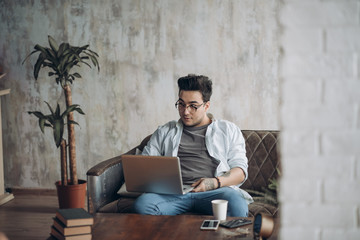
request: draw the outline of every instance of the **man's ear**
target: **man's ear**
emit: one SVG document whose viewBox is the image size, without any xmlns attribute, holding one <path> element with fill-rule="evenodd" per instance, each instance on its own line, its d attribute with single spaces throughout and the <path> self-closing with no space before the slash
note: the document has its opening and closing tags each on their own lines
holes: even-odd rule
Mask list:
<svg viewBox="0 0 360 240">
<path fill-rule="evenodd" d="M 207 111 L 210 107 L 210 101 L 208 101 L 206 102 L 204 108 L 205 106 L 205 111 Z"/>
</svg>

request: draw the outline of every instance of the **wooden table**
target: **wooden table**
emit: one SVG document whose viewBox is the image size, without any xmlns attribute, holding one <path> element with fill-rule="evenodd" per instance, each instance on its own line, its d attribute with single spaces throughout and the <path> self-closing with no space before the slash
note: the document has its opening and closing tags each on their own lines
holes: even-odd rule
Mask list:
<svg viewBox="0 0 360 240">
<path fill-rule="evenodd" d="M 239 228 L 231 229 L 220 227 L 215 231 L 200 230 L 201 223 L 206 219 L 212 219 L 212 216 L 189 215 L 167 216 L 155 216 L 132 214 L 127 214 L 97 213 L 95 216 L 95 221 L 92 230 L 92 240 L 98 240 L 102 239 L 111 240 L 125 239 L 129 240 L 140 239 L 158 240 L 179 239 L 191 240 L 202 239 L 240 239 L 253 239 L 252 224 L 244 226 Z M 228 218 L 229 220 L 234 218 Z"/>
<path fill-rule="evenodd" d="M 137 239 L 145 240 L 178 239 L 182 240 L 203 239 L 242 239 L 240 240 L 252 239 L 252 225 L 248 225 L 237 229 L 229 230 L 225 228 L 219 227 L 217 231 L 204 231 L 200 230 L 200 225 L 204 219 L 211 219 L 211 216 L 188 215 L 168 216 L 147 216 L 132 214 L 108 213 L 96 213 L 94 216 L 94 224 L 92 230 L 92 240 L 124 239 L 128 240 Z M 38 192 L 34 190 L 14 191 L 15 199 L 5 204 L 0 206 L 0 232 L 4 232 L 10 240 L 17 239 L 36 240 L 41 239 L 56 240 L 50 236 L 50 230 L 58 205 L 56 190 L 43 190 Z M 273 234 L 268 240 L 277 240 L 277 230 Z M 275 219 L 275 227 L 279 219 Z M 246 231 L 250 233 L 245 236 Z"/>
</svg>

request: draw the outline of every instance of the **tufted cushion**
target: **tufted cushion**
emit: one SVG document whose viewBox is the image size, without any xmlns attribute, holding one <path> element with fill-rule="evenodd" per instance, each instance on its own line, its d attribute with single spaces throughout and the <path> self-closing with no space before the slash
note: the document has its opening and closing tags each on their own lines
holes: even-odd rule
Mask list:
<svg viewBox="0 0 360 240">
<path fill-rule="evenodd" d="M 260 191 L 269 184 L 269 179 L 275 178 L 279 177 L 276 168 L 280 168 L 280 163 L 278 159 L 277 146 L 279 131 L 259 131 L 243 130 L 242 132 L 245 139 L 246 144 L 246 148 L 248 160 L 248 178 L 241 188 L 244 189 L 250 189 Z"/>
<path fill-rule="evenodd" d="M 258 213 L 264 213 L 271 216 L 278 216 L 278 211 L 279 211 L 278 207 L 264 203 L 256 202 L 252 202 L 254 203 L 249 204 L 249 215 L 247 216 L 251 217 L 254 216 Z"/>
</svg>

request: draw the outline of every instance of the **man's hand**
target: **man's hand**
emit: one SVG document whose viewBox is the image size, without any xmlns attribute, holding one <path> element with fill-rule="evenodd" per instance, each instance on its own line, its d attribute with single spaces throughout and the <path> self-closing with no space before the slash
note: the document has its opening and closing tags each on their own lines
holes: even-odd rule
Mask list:
<svg viewBox="0 0 360 240">
<path fill-rule="evenodd" d="M 228 186 L 237 185 L 241 183 L 245 179 L 245 175 L 244 171 L 240 168 L 236 167 L 223 174 L 223 175 L 218 177 L 220 182 L 221 182 L 221 186 L 220 187 L 224 187 Z M 195 188 L 190 192 L 203 192 L 213 190 L 219 188 L 218 183 L 216 179 L 217 178 L 201 178 L 201 179 L 197 181 L 193 184 L 191 186 Z"/>
<path fill-rule="evenodd" d="M 217 188 L 217 180 L 214 178 L 203 178 L 190 185 L 195 188 L 190 192 L 203 192 L 213 190 Z"/>
</svg>

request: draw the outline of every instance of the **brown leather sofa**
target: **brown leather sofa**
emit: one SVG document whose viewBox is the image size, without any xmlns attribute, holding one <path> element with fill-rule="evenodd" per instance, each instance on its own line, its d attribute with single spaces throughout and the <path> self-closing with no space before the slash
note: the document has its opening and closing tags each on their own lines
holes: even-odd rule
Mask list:
<svg viewBox="0 0 360 240">
<path fill-rule="evenodd" d="M 133 213 L 132 206 L 137 196 L 130 194 L 118 194 L 119 190 L 123 184 L 124 180 L 121 163 L 121 155 L 104 161 L 91 168 L 87 173 L 88 189 L 88 209 L 90 213 L 101 212 Z M 257 191 L 261 191 L 268 186 L 269 180 L 278 177 L 278 169 L 280 164 L 277 144 L 278 143 L 279 131 L 251 130 L 241 130 L 245 139 L 247 155 L 249 161 L 248 178 L 241 188 L 245 190 L 249 189 Z M 255 201 L 249 205 L 249 217 L 257 213 L 264 213 L 276 216 L 278 212 L 278 208 L 269 204 Z M 135 154 L 138 148 L 141 152 L 151 136 L 148 136 L 138 145 L 125 154 Z"/>
</svg>

